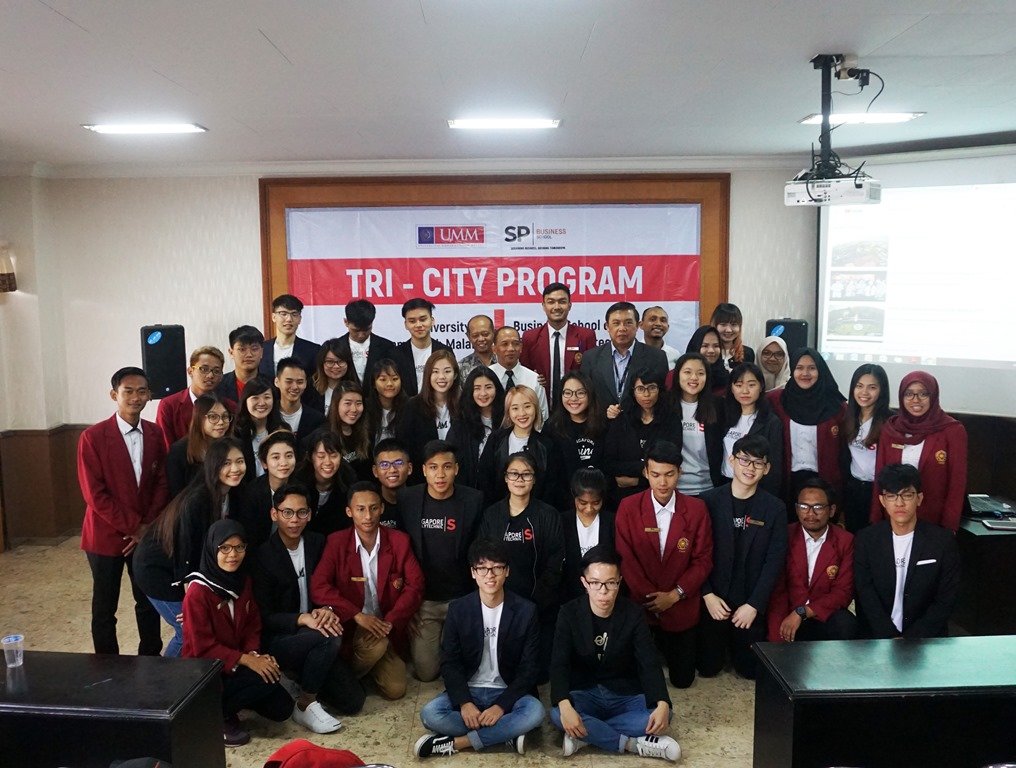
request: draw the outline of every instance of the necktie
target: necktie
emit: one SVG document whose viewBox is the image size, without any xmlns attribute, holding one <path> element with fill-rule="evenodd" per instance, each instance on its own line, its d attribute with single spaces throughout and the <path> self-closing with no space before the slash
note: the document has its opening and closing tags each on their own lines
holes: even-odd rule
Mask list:
<svg viewBox="0 0 1016 768">
<path fill-rule="evenodd" d="M 551 394 L 551 403 L 556 402 L 558 395 L 557 391 L 559 386 L 561 373 L 561 364 L 560 331 L 554 331 L 554 338 L 553 364 L 550 384 Z"/>
<path fill-rule="evenodd" d="M 506 392 L 514 388 L 515 386 L 513 370 L 506 370 L 506 381 L 505 388 Z"/>
</svg>

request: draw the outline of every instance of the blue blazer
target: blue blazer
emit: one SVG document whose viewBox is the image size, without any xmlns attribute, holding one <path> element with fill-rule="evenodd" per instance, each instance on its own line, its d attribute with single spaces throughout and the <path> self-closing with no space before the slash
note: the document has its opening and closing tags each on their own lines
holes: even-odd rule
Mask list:
<svg viewBox="0 0 1016 768">
<path fill-rule="evenodd" d="M 497 657 L 499 673 L 508 685 L 496 702 L 506 712 L 510 712 L 519 698 L 530 693 L 537 684 L 539 664 L 539 625 L 535 603 L 506 590 L 497 636 Z M 441 672 L 451 703 L 458 708 L 472 701 L 468 683 L 479 667 L 485 640 L 480 598 L 477 591 L 450 602 L 443 632 Z"/>
</svg>

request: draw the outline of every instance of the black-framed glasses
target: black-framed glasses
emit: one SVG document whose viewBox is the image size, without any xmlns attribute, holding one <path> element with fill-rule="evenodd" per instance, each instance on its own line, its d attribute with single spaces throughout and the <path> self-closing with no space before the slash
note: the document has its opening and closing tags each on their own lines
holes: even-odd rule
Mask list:
<svg viewBox="0 0 1016 768">
<path fill-rule="evenodd" d="M 400 470 L 406 463 L 404 459 L 397 459 L 399 460 L 389 461 L 385 460 L 377 462 L 376 466 L 383 471 L 393 467 Z"/>
<path fill-rule="evenodd" d="M 588 391 L 584 389 L 564 389 L 560 392 L 564 398 L 576 398 L 580 399 L 588 397 Z"/>
<path fill-rule="evenodd" d="M 221 376 L 223 372 L 222 367 L 215 367 L 201 366 L 196 369 L 201 375 L 205 376 L 210 375 Z"/>
<path fill-rule="evenodd" d="M 312 511 L 308 508 L 291 509 L 293 508 L 281 508 L 276 511 L 285 519 L 292 520 L 294 516 L 301 520 L 309 519 Z"/>
<path fill-rule="evenodd" d="M 930 397 L 930 393 L 927 391 L 910 391 L 908 390 L 903 393 L 904 400 L 912 400 L 927 401 Z"/>
<path fill-rule="evenodd" d="M 493 566 L 473 566 L 472 569 L 476 574 L 483 576 L 487 576 L 491 575 L 500 576 L 504 573 L 507 567 L 506 565 L 495 565 Z"/>
<path fill-rule="evenodd" d="M 797 503 L 795 506 L 798 511 L 805 513 L 812 511 L 819 514 L 830 509 L 832 505 L 826 504 L 817 504 Z"/>
<path fill-rule="evenodd" d="M 656 394 L 659 390 L 659 385 L 654 383 L 646 385 L 636 385 L 633 389 L 635 393 L 640 395 L 647 394 Z"/>
<path fill-rule="evenodd" d="M 744 467 L 750 466 L 755 469 L 760 470 L 764 469 L 767 465 L 768 461 L 764 459 L 752 459 L 747 456 L 742 455 L 738 455 L 734 457 L 740 465 Z"/>
<path fill-rule="evenodd" d="M 236 545 L 224 544 L 218 545 L 217 550 L 224 555 L 228 555 L 234 552 L 241 554 L 246 552 L 248 545 L 245 543 Z"/>
<path fill-rule="evenodd" d="M 906 490 L 899 493 L 888 492 L 884 492 L 881 494 L 883 499 L 890 504 L 894 502 L 898 499 L 902 499 L 907 502 L 915 500 L 917 496 L 917 492 L 913 490 Z"/>
<path fill-rule="evenodd" d="M 614 579 L 606 581 L 586 580 L 586 585 L 593 591 L 597 592 L 605 590 L 608 592 L 612 592 L 617 590 L 621 583 L 619 579 Z"/>
<path fill-rule="evenodd" d="M 762 358 L 773 359 L 782 359 L 786 357 L 786 353 L 781 350 L 772 351 L 764 350 L 760 353 Z"/>
<path fill-rule="evenodd" d="M 535 476 L 535 473 L 531 471 L 522 471 L 510 470 L 505 472 L 505 477 L 510 481 L 516 481 L 521 480 L 527 482 L 534 480 Z"/>
</svg>

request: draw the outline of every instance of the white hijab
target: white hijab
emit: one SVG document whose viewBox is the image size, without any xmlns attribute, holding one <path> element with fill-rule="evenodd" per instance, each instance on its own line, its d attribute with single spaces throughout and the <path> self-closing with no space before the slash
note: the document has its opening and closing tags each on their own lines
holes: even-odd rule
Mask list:
<svg viewBox="0 0 1016 768">
<path fill-rule="evenodd" d="M 783 338 L 779 336 L 767 336 L 762 342 L 759 348 L 759 365 L 762 370 L 765 379 L 766 391 L 770 391 L 784 387 L 784 386 L 790 378 L 789 355 L 787 346 Z M 778 373 L 775 374 L 769 373 L 761 363 L 761 354 L 771 343 L 775 343 L 781 348 L 784 353 L 784 359 L 782 367 Z"/>
</svg>

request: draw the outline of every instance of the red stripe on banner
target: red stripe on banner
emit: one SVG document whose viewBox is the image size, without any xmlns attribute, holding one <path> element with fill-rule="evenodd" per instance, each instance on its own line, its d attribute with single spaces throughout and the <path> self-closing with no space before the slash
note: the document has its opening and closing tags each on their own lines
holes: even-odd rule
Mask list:
<svg viewBox="0 0 1016 768">
<path fill-rule="evenodd" d="M 495 329 L 503 327 L 506 324 L 505 319 L 505 310 L 501 309 L 494 309 L 494 325 Z"/>
<path fill-rule="evenodd" d="M 697 301 L 699 297 L 699 255 L 647 255 L 643 256 L 586 256 L 575 260 L 550 256 L 436 259 L 394 258 L 379 260 L 343 259 L 288 260 L 289 291 L 311 306 L 338 306 L 363 297 L 378 305 L 400 305 L 412 297 L 425 297 L 437 302 L 511 304 L 530 303 L 541 298 L 543 286 L 553 282 L 563 282 L 571 288 L 573 302 L 637 301 Z"/>
</svg>

